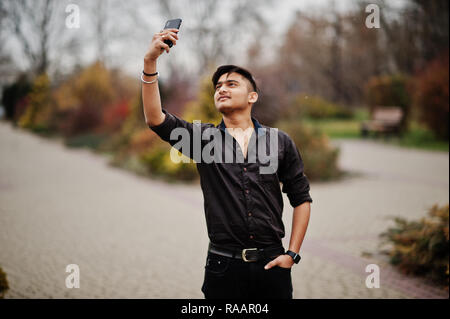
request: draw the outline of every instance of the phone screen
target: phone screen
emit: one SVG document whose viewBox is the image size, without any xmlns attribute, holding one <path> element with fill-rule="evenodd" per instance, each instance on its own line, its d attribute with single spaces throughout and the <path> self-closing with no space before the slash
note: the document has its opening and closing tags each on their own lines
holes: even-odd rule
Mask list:
<svg viewBox="0 0 450 319">
<path fill-rule="evenodd" d="M 175 28 L 175 29 L 179 29 L 182 21 L 181 19 L 171 19 L 166 22 L 164 29 Z"/>
</svg>

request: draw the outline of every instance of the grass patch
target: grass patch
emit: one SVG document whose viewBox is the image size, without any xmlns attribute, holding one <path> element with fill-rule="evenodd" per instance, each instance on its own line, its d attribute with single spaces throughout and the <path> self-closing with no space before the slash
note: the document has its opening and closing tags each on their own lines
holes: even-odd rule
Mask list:
<svg viewBox="0 0 450 319">
<path fill-rule="evenodd" d="M 401 137 L 393 136 L 376 138 L 372 136 L 368 138 L 392 145 L 411 148 L 449 152 L 449 145 L 448 141 L 439 140 L 435 137 L 434 133 L 425 126 L 415 121 L 411 121 L 409 131 Z M 360 132 L 361 122 L 369 118 L 369 113 L 367 109 L 355 110 L 355 118 L 347 120 L 343 119 L 325 119 L 321 120 L 305 119 L 305 125 L 311 128 L 316 128 L 323 132 L 331 139 L 337 138 L 362 139 Z"/>
<path fill-rule="evenodd" d="M 360 138 L 360 121 L 356 120 L 340 120 L 331 119 L 327 120 L 309 120 L 305 121 L 305 125 L 310 128 L 318 129 L 326 134 L 330 138 Z"/>
<path fill-rule="evenodd" d="M 370 118 L 369 110 L 365 108 L 359 108 L 354 111 L 354 118 L 350 119 L 337 119 L 333 118 L 316 120 L 309 118 L 305 118 L 305 125 L 311 128 L 318 129 L 324 133 L 330 138 L 361 138 L 360 133 L 361 122 Z"/>
<path fill-rule="evenodd" d="M 449 143 L 446 141 L 439 140 L 435 137 L 434 133 L 423 126 L 417 123 L 412 122 L 410 126 L 410 131 L 400 138 L 396 137 L 393 137 L 387 142 L 404 147 L 408 147 L 447 152 L 449 151 Z"/>
<path fill-rule="evenodd" d="M 84 147 L 90 148 L 95 150 L 96 149 L 105 141 L 108 136 L 103 134 L 83 134 L 66 139 L 65 144 L 66 146 L 75 148 Z"/>
</svg>

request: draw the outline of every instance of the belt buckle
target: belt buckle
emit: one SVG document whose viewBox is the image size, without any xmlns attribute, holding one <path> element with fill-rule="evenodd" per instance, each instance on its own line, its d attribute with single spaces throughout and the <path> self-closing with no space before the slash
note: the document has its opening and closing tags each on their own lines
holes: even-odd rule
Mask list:
<svg viewBox="0 0 450 319">
<path fill-rule="evenodd" d="M 257 248 L 252 248 L 248 249 L 243 249 L 242 252 L 242 259 L 246 262 L 256 262 L 256 260 L 248 260 L 246 257 L 246 252 L 249 251 L 256 251 L 259 249 Z"/>
</svg>

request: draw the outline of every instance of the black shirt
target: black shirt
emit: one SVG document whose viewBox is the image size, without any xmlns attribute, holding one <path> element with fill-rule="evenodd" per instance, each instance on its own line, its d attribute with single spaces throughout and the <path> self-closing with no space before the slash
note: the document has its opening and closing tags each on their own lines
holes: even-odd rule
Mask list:
<svg viewBox="0 0 450 319">
<path fill-rule="evenodd" d="M 255 131 L 250 138 L 247 157 L 243 156 L 238 142 L 226 131 L 224 121 L 216 126 L 210 123 L 202 123 L 194 124 L 186 121 L 162 109 L 166 119 L 160 125 L 148 127 L 164 140 L 195 161 L 200 177 L 200 181 L 204 199 L 204 208 L 209 239 L 216 245 L 239 249 L 256 247 L 261 248 L 274 245 L 281 245 L 281 239 L 286 235 L 282 220 L 283 206 L 283 200 L 281 191 L 287 194 L 291 205 L 295 207 L 307 201 L 312 202 L 309 192 L 309 182 L 303 171 L 303 163 L 300 153 L 291 138 L 281 130 L 277 131 L 278 144 L 277 151 L 272 152 L 277 156 L 278 165 L 272 174 L 261 173 L 260 168 L 270 164 L 263 157 L 258 155 L 258 144 L 266 142 L 266 156 L 270 151 L 270 144 L 269 127 L 262 125 L 252 116 Z M 198 159 L 193 155 L 194 145 L 194 136 L 200 136 L 196 132 L 204 133 L 207 128 L 217 133 L 214 138 L 200 141 L 200 145 L 202 149 L 212 141 L 217 141 L 222 137 L 222 161 L 218 160 L 208 163 Z M 190 139 L 190 149 L 179 146 L 180 136 L 170 139 L 171 131 L 177 128 L 184 128 Z M 233 162 L 225 162 L 225 153 L 227 149 L 233 154 Z M 214 148 L 210 153 L 216 156 Z"/>
</svg>

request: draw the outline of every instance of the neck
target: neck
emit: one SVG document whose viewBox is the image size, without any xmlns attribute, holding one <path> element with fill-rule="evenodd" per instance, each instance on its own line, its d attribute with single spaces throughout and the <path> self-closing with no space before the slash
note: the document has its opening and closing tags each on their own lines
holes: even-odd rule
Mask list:
<svg viewBox="0 0 450 319">
<path fill-rule="evenodd" d="M 253 129 L 254 125 L 250 114 L 237 113 L 233 113 L 231 114 L 223 114 L 223 118 L 225 126 L 230 129 L 231 128 L 240 128 L 243 130 L 245 130 L 251 127 Z"/>
</svg>

